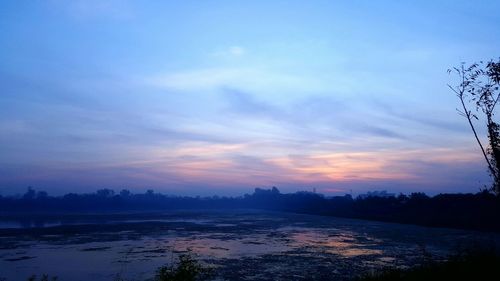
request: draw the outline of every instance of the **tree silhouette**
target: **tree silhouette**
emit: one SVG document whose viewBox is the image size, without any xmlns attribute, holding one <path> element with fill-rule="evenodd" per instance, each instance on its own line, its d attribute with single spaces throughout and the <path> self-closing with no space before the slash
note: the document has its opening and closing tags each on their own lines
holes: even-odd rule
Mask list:
<svg viewBox="0 0 500 281">
<path fill-rule="evenodd" d="M 471 128 L 477 142 L 487 163 L 490 174 L 494 180 L 491 189 L 498 195 L 500 195 L 500 124 L 495 121 L 495 111 L 500 95 L 499 87 L 500 85 L 500 60 L 496 62 L 492 60 L 487 62 L 474 63 L 467 67 L 464 62 L 458 67 L 448 70 L 449 73 L 454 72 L 459 76 L 460 81 L 458 85 L 454 86 L 448 85 L 451 90 L 455 93 L 460 100 L 462 108 L 457 109 L 460 115 L 466 118 Z M 486 147 L 481 141 L 474 122 L 484 120 L 486 124 L 488 143 Z M 478 114 L 482 114 L 481 119 Z M 470 109 L 471 106 L 474 110 Z"/>
</svg>

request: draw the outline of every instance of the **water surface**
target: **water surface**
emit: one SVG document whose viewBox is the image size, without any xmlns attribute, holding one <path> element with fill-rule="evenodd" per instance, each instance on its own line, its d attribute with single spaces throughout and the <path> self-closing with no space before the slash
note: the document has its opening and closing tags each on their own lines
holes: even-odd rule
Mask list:
<svg viewBox="0 0 500 281">
<path fill-rule="evenodd" d="M 33 273 L 57 275 L 61 281 L 112 280 L 118 275 L 128 280 L 146 280 L 152 277 L 157 267 L 174 262 L 179 255 L 189 253 L 204 263 L 213 267 L 220 280 L 336 280 L 344 280 L 385 267 L 406 267 L 424 262 L 426 258 L 444 259 L 458 248 L 474 243 L 487 243 L 500 240 L 498 235 L 468 231 L 425 227 L 329 217 L 274 212 L 244 211 L 227 212 L 193 211 L 147 214 L 93 215 L 51 216 L 45 220 L 38 215 L 36 224 L 25 218 L 23 223 L 12 219 L 0 221 L 0 278 L 13 281 L 24 280 Z"/>
</svg>

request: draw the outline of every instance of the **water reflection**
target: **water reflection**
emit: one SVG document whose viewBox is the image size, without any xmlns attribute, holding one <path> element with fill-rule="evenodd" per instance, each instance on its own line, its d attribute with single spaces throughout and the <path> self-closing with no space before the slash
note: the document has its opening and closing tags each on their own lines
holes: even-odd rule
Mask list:
<svg viewBox="0 0 500 281">
<path fill-rule="evenodd" d="M 249 213 L 233 215 L 210 214 L 194 215 L 187 213 L 159 221 L 144 220 L 139 224 L 130 224 L 130 220 L 124 220 L 126 227 L 113 228 L 107 223 L 95 229 L 85 224 L 72 233 L 47 232 L 42 235 L 2 236 L 0 232 L 0 276 L 14 281 L 23 280 L 34 272 L 42 272 L 60 276 L 60 280 L 111 280 L 118 272 L 129 280 L 144 280 L 150 277 L 157 267 L 174 261 L 178 255 L 189 252 L 202 261 L 216 265 L 222 274 L 234 272 L 244 272 L 245 276 L 257 276 L 262 273 L 262 268 L 273 271 L 268 274 L 293 269 L 298 277 L 320 268 L 340 278 L 375 268 L 390 265 L 403 266 L 417 263 L 422 257 L 420 242 L 424 244 L 428 252 L 433 256 L 446 254 L 452 243 L 479 238 L 477 233 L 439 229 L 429 229 L 410 226 L 331 218 L 275 213 Z"/>
<path fill-rule="evenodd" d="M 162 254 L 169 253 L 176 254 L 191 253 L 203 259 L 226 258 L 237 258 L 284 252 L 291 248 L 281 241 L 269 241 L 265 235 L 253 235 L 245 237 L 236 237 L 230 234 L 224 233 L 217 233 L 215 238 L 211 235 L 198 235 L 183 237 L 175 237 L 175 236 L 144 240 L 139 243 L 133 243 L 138 245 L 126 254 L 133 255 L 137 254 L 142 255 L 147 254 L 151 257 L 166 256 Z"/>
<path fill-rule="evenodd" d="M 311 251 L 320 251 L 339 255 L 345 257 L 352 257 L 364 255 L 381 255 L 384 253 L 382 249 L 373 248 L 378 245 L 380 247 L 381 240 L 377 240 L 372 238 L 359 236 L 349 232 L 338 233 L 333 235 L 325 233 L 324 230 L 319 229 L 311 230 L 305 229 L 292 234 L 293 243 L 295 247 L 303 247 L 310 248 Z"/>
</svg>

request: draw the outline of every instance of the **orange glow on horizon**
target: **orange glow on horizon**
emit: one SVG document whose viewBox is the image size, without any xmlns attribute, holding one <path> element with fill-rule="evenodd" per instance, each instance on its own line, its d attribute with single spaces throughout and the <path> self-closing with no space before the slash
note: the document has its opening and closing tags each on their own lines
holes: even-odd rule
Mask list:
<svg viewBox="0 0 500 281">
<path fill-rule="evenodd" d="M 423 175 L 419 175 L 418 165 L 429 163 L 448 164 L 477 162 L 477 155 L 467 150 L 459 151 L 444 148 L 421 150 L 401 150 L 395 151 L 385 150 L 362 152 L 315 153 L 310 155 L 300 156 L 291 156 L 269 157 L 257 154 L 260 150 L 253 145 L 247 144 L 232 144 L 202 145 L 198 143 L 191 143 L 178 148 L 162 151 L 155 154 L 155 160 L 134 163 L 139 166 L 145 166 L 158 177 L 163 173 L 172 173 L 189 182 L 209 182 L 224 185 L 244 185 L 248 186 L 267 185 L 283 182 L 294 182 L 298 184 L 312 184 L 320 182 L 342 183 L 355 181 L 362 182 L 374 181 L 403 180 L 411 182 L 417 182 L 422 181 Z M 246 156 L 251 162 L 241 162 L 240 157 L 244 160 Z M 256 153 L 253 155 L 247 155 L 248 151 Z"/>
</svg>

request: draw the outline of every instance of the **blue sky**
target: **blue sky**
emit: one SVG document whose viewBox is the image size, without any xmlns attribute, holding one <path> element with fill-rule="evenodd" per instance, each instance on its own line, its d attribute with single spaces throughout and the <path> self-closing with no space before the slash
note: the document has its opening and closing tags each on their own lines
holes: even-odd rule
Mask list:
<svg viewBox="0 0 500 281">
<path fill-rule="evenodd" d="M 57 194 L 72 191 L 84 192 L 102 188 L 127 188 L 138 192 L 150 188 L 166 193 L 198 195 L 221 194 L 238 195 L 257 187 L 276 185 L 285 192 L 314 188 L 326 194 L 358 193 L 375 189 L 385 189 L 395 192 L 423 191 L 433 194 L 441 192 L 475 192 L 489 183 L 485 167 L 467 124 L 455 111 L 458 101 L 445 85 L 455 82 L 446 70 L 461 63 L 495 58 L 500 54 L 499 3 L 495 1 L 188 1 L 49 0 L 45 1 L 1 1 L 0 11 L 0 194 L 21 193 L 30 185 Z"/>
</svg>

